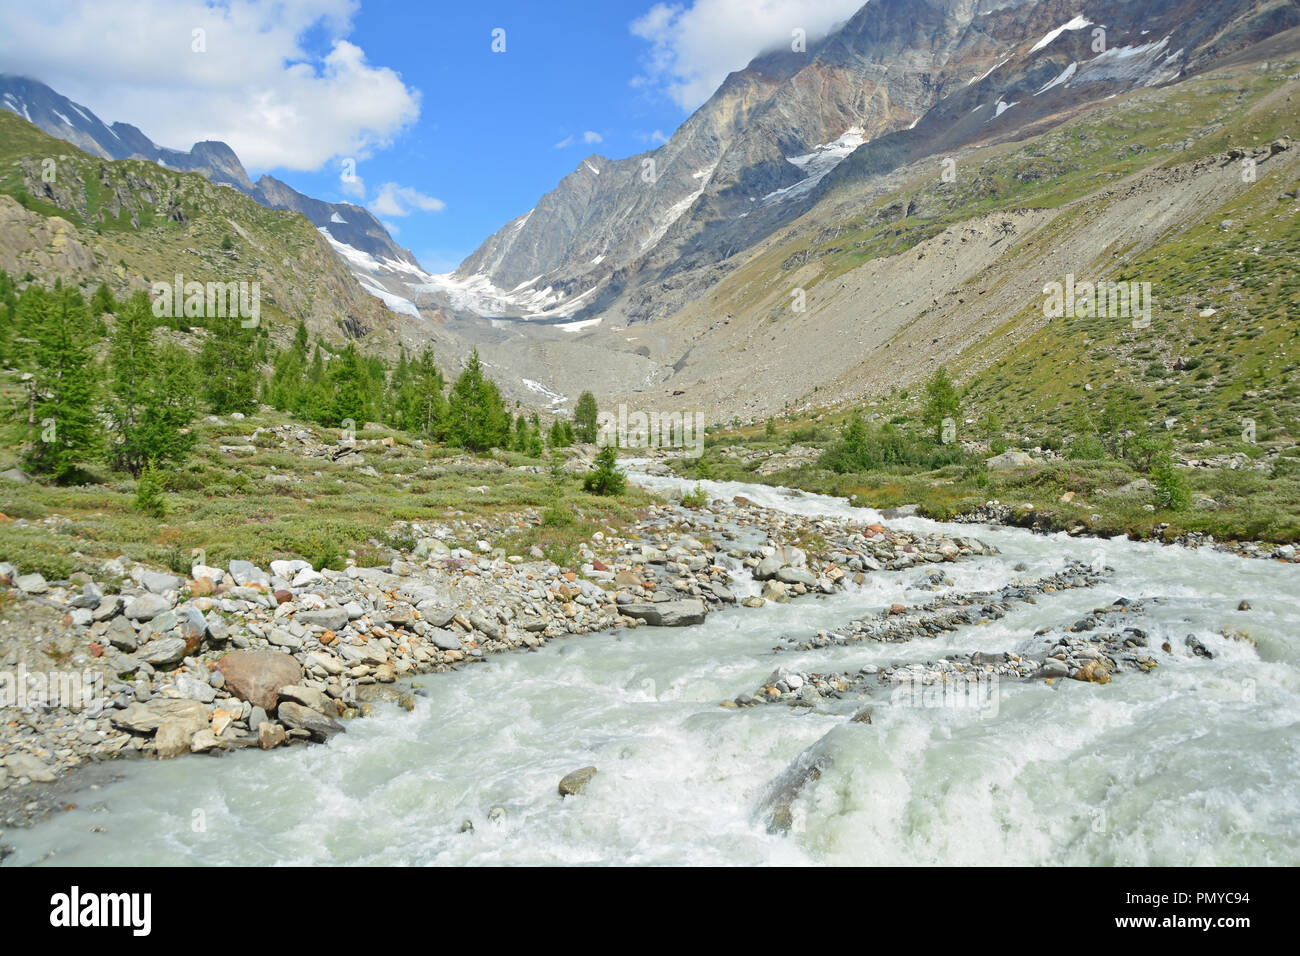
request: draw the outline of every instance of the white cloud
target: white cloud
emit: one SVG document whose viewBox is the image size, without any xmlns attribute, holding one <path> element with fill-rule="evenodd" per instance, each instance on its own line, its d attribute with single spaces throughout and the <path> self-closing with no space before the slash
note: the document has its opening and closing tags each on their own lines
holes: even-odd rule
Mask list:
<svg viewBox="0 0 1300 956">
<path fill-rule="evenodd" d="M 435 212 L 445 210 L 445 203 L 437 198 L 426 195 L 413 188 L 402 186 L 393 182 L 387 182 L 382 185 L 376 197 L 369 205 L 370 210 L 380 216 L 399 217 L 410 215 L 413 211 Z"/>
<path fill-rule="evenodd" d="M 589 145 L 603 143 L 604 140 L 602 135 L 594 131 L 588 130 L 581 133 L 581 138 L 582 142 Z M 572 145 L 577 142 L 579 137 L 575 135 L 569 135 L 554 145 L 554 149 L 563 149 Z"/>
<path fill-rule="evenodd" d="M 242 0 L 208 4 L 202 0 L 139 0 L 130 4 L 109 4 L 94 0 L 52 0 L 38 4 L 6 4 L 4 30 L 0 32 L 0 60 L 5 71 L 34 77 L 95 111 L 105 122 L 124 121 L 138 126 L 159 145 L 185 149 L 200 139 L 225 140 L 253 172 L 271 168 L 317 170 L 335 156 L 366 157 L 418 118 L 420 97 L 394 70 L 368 63 L 363 50 L 347 40 L 357 0 L 285 0 L 271 5 Z M 202 30 L 203 52 L 196 52 L 195 30 Z"/>
<path fill-rule="evenodd" d="M 635 86 L 650 84 L 662 87 L 683 109 L 691 110 L 703 103 L 717 88 L 728 73 L 744 68 L 757 54 L 792 44 L 794 29 L 802 29 L 809 41 L 825 34 L 832 26 L 851 17 L 867 0 L 695 0 L 691 5 L 658 3 L 630 25 L 631 32 L 651 44 L 645 60 L 645 74 L 633 80 Z"/>
</svg>

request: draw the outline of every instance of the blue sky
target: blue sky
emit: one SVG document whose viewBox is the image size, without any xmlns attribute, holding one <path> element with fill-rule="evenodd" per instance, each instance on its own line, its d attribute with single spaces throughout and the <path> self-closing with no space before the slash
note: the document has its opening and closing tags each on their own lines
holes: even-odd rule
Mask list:
<svg viewBox="0 0 1300 956">
<path fill-rule="evenodd" d="M 499 227 L 528 209 L 589 154 L 624 157 L 653 147 L 655 134 L 671 134 L 688 113 L 660 88 L 632 84 L 649 44 L 630 33 L 629 24 L 649 8 L 641 1 L 439 4 L 412 13 L 398 3 L 367 3 L 355 19 L 351 39 L 365 50 L 370 61 L 397 68 L 404 83 L 421 91 L 420 121 L 395 137 L 392 146 L 357 164 L 357 173 L 369 185 L 395 181 L 446 203 L 442 211 L 413 211 L 406 218 L 377 213 L 431 271 L 447 271 Z M 318 173 L 281 173 L 281 177 L 302 191 L 324 198 L 353 201 L 340 191 L 338 170 L 327 168 Z M 505 29 L 505 53 L 492 52 L 492 30 Z"/>
<path fill-rule="evenodd" d="M 430 3 L 377 0 L 43 0 L 35 4 L 7 3 L 0 38 L 0 70 L 35 77 L 111 122 L 132 122 L 160 145 L 183 149 L 204 138 L 229 142 L 254 177 L 267 171 L 310 196 L 367 205 L 430 271 L 448 271 L 505 223 L 526 211 L 592 152 L 618 159 L 655 147 L 709 96 L 729 71 L 743 68 L 756 54 L 788 42 L 794 27 L 813 38 L 852 14 L 864 0 L 434 0 Z M 493 52 L 494 30 L 504 30 L 504 52 Z"/>
</svg>

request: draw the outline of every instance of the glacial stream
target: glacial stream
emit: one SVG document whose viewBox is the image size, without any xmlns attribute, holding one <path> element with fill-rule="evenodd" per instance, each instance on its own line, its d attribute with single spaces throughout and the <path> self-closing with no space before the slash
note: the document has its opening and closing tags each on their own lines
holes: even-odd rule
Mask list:
<svg viewBox="0 0 1300 956">
<path fill-rule="evenodd" d="M 805 637 L 899 602 L 915 604 L 944 593 L 911 590 L 922 569 L 878 573 L 834 596 L 714 612 L 702 625 L 561 638 L 537 652 L 498 655 L 458 673 L 423 676 L 413 713 L 384 703 L 327 745 L 124 765 L 125 779 L 74 796 L 78 806 L 33 828 L 3 834 L 16 851 L 5 865 L 273 864 L 1298 864 L 1300 853 L 1300 568 L 1213 552 L 908 519 L 890 524 L 978 537 L 1001 553 L 942 566 L 958 591 L 984 590 L 1061 570 L 1067 559 L 1102 560 L 1115 571 L 1095 588 L 1049 593 L 993 622 L 930 639 L 773 654 L 784 634 Z M 777 666 L 825 672 L 1022 648 L 1039 627 L 1062 627 L 1120 597 L 1145 601 L 1149 650 L 1161 665 L 1149 673 L 1126 667 L 1110 684 L 1002 680 L 989 707 L 965 708 L 876 701 L 871 724 L 779 704 L 727 710 L 719 702 L 756 690 Z M 712 497 L 745 496 L 762 505 L 800 513 L 879 518 L 839 500 L 747 484 L 704 482 Z M 788 832 L 769 832 L 761 807 L 774 782 L 812 745 L 829 761 L 792 802 Z M 589 764 L 599 768 L 583 795 L 561 799 L 556 784 L 566 773 Z M 634 476 L 656 491 L 684 485 L 676 479 Z M 1193 633 L 1214 656 L 1196 657 L 1184 642 Z M 1246 630 L 1254 642 L 1224 639 L 1225 627 Z"/>
</svg>

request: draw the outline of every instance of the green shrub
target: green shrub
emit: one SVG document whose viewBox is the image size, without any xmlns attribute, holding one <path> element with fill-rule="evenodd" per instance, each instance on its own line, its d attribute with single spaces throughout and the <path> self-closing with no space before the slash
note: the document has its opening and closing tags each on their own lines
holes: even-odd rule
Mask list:
<svg viewBox="0 0 1300 956">
<path fill-rule="evenodd" d="M 1190 503 L 1191 493 L 1189 484 L 1185 476 L 1168 459 L 1158 463 L 1151 471 L 1151 478 L 1155 485 L 1155 495 L 1158 506 L 1168 510 L 1177 511 L 1185 510 Z"/>
<path fill-rule="evenodd" d="M 134 503 L 134 507 L 145 514 L 157 519 L 163 518 L 166 513 L 166 504 L 163 494 L 165 487 L 165 475 L 151 468 L 143 472 L 137 482 Z"/>
<path fill-rule="evenodd" d="M 705 506 L 708 502 L 708 495 L 698 483 L 693 490 L 684 494 L 681 499 L 681 503 L 684 507 L 692 509 L 698 509 Z"/>
<path fill-rule="evenodd" d="M 583 489 L 596 495 L 609 496 L 621 494 L 626 486 L 626 477 L 617 467 L 617 453 L 613 447 L 604 447 L 596 457 L 594 469 L 583 477 Z"/>
</svg>

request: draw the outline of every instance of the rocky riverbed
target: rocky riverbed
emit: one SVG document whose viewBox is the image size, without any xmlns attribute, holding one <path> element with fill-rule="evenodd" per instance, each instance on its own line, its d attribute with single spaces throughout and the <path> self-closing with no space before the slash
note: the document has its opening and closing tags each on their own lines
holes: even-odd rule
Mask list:
<svg viewBox="0 0 1300 956">
<path fill-rule="evenodd" d="M 939 565 L 990 551 L 977 540 L 901 531 L 844 519 L 804 517 L 768 510 L 739 497 L 693 509 L 674 504 L 652 506 L 632 528 L 600 531 L 578 548 L 579 566 L 568 570 L 546 560 L 540 551 L 509 555 L 482 537 L 472 549 L 451 546 L 466 529 L 415 523 L 405 530 L 413 546 L 382 567 L 315 568 L 303 560 L 272 561 L 266 569 L 235 559 L 222 568 L 197 563 L 184 576 L 119 558 L 106 562 L 98 573 L 55 582 L 0 562 L 0 721 L 0 806 L 12 826 L 49 809 L 50 802 L 32 796 L 71 769 L 123 757 L 169 758 L 328 741 L 382 698 L 414 706 L 403 678 L 457 669 L 506 651 L 539 649 L 558 638 L 620 628 L 695 625 L 718 607 L 738 604 L 751 608 L 832 593 L 877 571 Z"/>
</svg>

